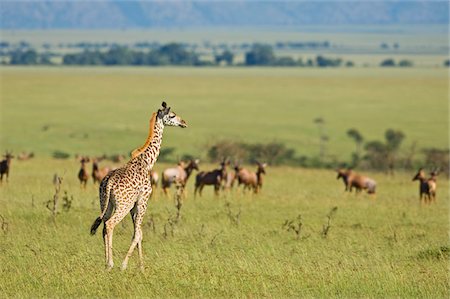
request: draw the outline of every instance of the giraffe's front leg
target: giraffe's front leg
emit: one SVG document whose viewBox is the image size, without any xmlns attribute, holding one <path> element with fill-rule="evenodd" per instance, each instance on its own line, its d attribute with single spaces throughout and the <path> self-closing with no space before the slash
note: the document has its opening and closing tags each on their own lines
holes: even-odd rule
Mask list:
<svg viewBox="0 0 450 299">
<path fill-rule="evenodd" d="M 125 270 L 127 267 L 129 258 L 130 258 L 136 246 L 138 247 L 139 259 L 140 267 L 143 271 L 143 266 L 142 243 L 142 238 L 143 238 L 141 225 L 142 225 L 144 215 L 146 211 L 147 207 L 147 203 L 152 191 L 150 186 L 150 188 L 143 191 L 141 195 L 138 199 L 136 203 L 135 209 L 133 209 L 133 213 L 132 217 L 134 220 L 134 234 L 132 242 L 128 251 L 123 261 L 122 266 L 122 270 Z"/>
<path fill-rule="evenodd" d="M 139 217 L 139 222 L 138 226 L 140 231 L 141 231 L 141 236 L 137 244 L 139 258 L 139 262 L 140 270 L 143 271 L 144 271 L 143 253 L 142 250 L 142 242 L 143 236 L 141 226 L 143 221 L 143 217 L 146 211 L 147 207 L 147 201 L 145 201 L 142 205 L 140 209 L 142 211 L 142 215 L 143 216 Z"/>
</svg>

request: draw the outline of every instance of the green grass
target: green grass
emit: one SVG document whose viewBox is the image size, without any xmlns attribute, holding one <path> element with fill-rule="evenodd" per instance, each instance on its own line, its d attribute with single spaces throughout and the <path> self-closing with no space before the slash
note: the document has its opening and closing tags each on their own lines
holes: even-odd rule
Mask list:
<svg viewBox="0 0 450 299">
<path fill-rule="evenodd" d="M 190 154 L 205 158 L 207 145 L 222 139 L 234 139 L 250 142 L 280 141 L 296 149 L 299 155 L 317 155 L 319 137 L 313 119 L 322 116 L 326 122 L 325 130 L 330 137 L 328 153 L 342 159 L 349 159 L 354 146 L 345 131 L 356 126 L 367 140 L 382 139 L 387 127 L 402 130 L 406 135 L 403 152 L 416 140 L 419 147 L 448 148 L 448 76 L 444 69 L 319 69 L 235 68 L 5 68 L 1 70 L 1 150 L 34 151 L 37 157 L 29 161 L 12 161 L 10 183 L 0 186 L 0 214 L 6 223 L 0 223 L 0 297 L 324 297 L 400 297 L 445 298 L 449 296 L 448 241 L 448 177 L 438 177 L 438 201 L 430 206 L 420 206 L 418 199 L 418 185 L 411 181 L 411 173 L 398 173 L 392 178 L 380 173 L 369 173 L 379 184 L 377 196 L 346 194 L 334 171 L 268 167 L 262 194 L 256 196 L 234 192 L 216 199 L 209 188 L 203 198 L 194 200 L 191 179 L 182 211 L 182 219 L 167 238 L 163 237 L 166 220 L 175 213 L 174 203 L 156 191 L 146 215 L 144 229 L 145 272 L 139 273 L 136 255 L 131 258 L 127 272 L 121 272 L 118 268 L 129 246 L 132 232 L 129 216 L 117 227 L 114 237 L 115 269 L 105 272 L 101 232 L 94 237 L 89 236 L 90 225 L 99 213 L 97 189 L 90 183 L 87 190 L 81 190 L 76 177 L 80 164 L 74 159 L 56 160 L 49 157 L 56 150 L 79 154 L 126 153 L 145 142 L 150 114 L 165 100 L 189 123 L 189 129 L 166 128 L 163 147 L 176 147 L 175 155 Z M 62 189 L 75 199 L 70 211 L 61 211 L 54 222 L 44 204 L 53 197 L 52 178 L 55 172 L 64 176 Z M 304 223 L 300 238 L 282 228 L 284 221 L 294 219 L 300 214 Z M 327 238 L 320 236 L 328 214 L 334 206 L 338 207 Z M 241 210 L 239 226 L 234 225 L 227 214 L 226 201 L 235 215 Z M 212 169 L 202 159 L 201 170 Z M 156 163 L 157 172 L 168 166 Z M 148 223 L 153 217 L 155 230 Z"/>
<path fill-rule="evenodd" d="M 173 109 L 189 123 L 187 130 L 168 128 L 163 146 L 176 148 L 176 155 L 191 154 L 204 158 L 206 154 L 205 147 L 219 140 L 230 139 L 252 142 L 282 142 L 296 150 L 299 155 L 318 155 L 318 130 L 313 120 L 318 117 L 325 119 L 325 132 L 329 137 L 328 154 L 342 160 L 348 160 L 355 144 L 345 135 L 348 128 L 357 127 L 366 140 L 382 140 L 387 128 L 402 130 L 406 136 L 402 151 L 408 151 L 412 143 L 417 142 L 418 149 L 430 147 L 448 148 L 448 75 L 445 69 L 323 69 L 233 68 L 229 69 L 211 68 L 200 69 L 184 68 L 0 68 L 1 82 L 1 141 L 0 150 L 33 151 L 40 155 L 49 156 L 55 149 L 71 153 L 96 154 L 127 153 L 142 144 L 147 134 L 148 122 L 152 112 L 159 108 L 162 100 L 166 100 Z"/>
<path fill-rule="evenodd" d="M 417 197 L 417 184 L 410 181 L 410 174 L 398 174 L 392 178 L 376 173 L 369 174 L 378 181 L 379 189 L 375 199 L 365 194 L 358 195 L 343 193 L 343 183 L 335 179 L 333 171 L 285 168 L 268 168 L 263 192 L 257 196 L 233 191 L 227 196 L 214 198 L 211 188 L 206 189 L 202 198 L 193 199 L 192 180 L 187 189 L 188 196 L 182 208 L 182 219 L 167 238 L 163 236 L 168 217 L 176 213 L 173 201 L 162 197 L 157 189 L 145 217 L 143 248 L 146 268 L 142 274 L 138 269 L 136 252 L 130 261 L 128 271 L 122 272 L 118 268 L 128 248 L 132 232 L 131 220 L 127 217 L 116 229 L 114 237 L 114 255 L 116 267 L 109 273 L 104 270 L 103 246 L 100 233 L 93 237 L 89 236 L 89 227 L 99 212 L 96 188 L 89 182 L 87 190 L 81 190 L 76 179 L 78 163 L 73 160 L 38 159 L 25 162 L 14 161 L 10 182 L 0 187 L 1 213 L 9 227 L 0 233 L 0 297 L 278 297 L 400 297 L 447 298 L 449 294 L 448 257 L 448 183 L 443 177 L 439 179 L 438 203 L 428 206 L 420 206 Z M 62 189 L 75 198 L 70 211 L 61 211 L 54 224 L 45 205 L 54 192 L 51 181 L 54 172 L 65 173 Z M 303 228 L 299 241 L 293 232 L 287 232 L 282 227 L 284 222 L 295 218 L 302 214 Z M 335 205 L 339 208 L 332 220 L 328 238 L 320 236 L 328 213 Z M 241 210 L 239 226 L 234 225 L 227 214 L 226 201 L 235 215 Z M 150 218 L 155 220 L 155 232 L 148 223 Z M 158 171 L 168 166 L 157 164 Z M 210 169 L 213 165 L 203 165 L 202 169 Z"/>
</svg>

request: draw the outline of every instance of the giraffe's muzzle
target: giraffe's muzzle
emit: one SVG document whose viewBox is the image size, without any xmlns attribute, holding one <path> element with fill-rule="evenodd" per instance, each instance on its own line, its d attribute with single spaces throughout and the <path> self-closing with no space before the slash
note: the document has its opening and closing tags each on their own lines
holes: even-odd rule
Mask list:
<svg viewBox="0 0 450 299">
<path fill-rule="evenodd" d="M 182 119 L 179 126 L 182 128 L 186 128 L 187 127 L 187 123 L 183 120 Z"/>
</svg>

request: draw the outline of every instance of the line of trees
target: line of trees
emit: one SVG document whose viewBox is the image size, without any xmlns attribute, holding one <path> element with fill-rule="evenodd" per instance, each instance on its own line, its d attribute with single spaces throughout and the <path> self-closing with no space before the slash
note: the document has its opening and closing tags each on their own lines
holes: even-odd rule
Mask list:
<svg viewBox="0 0 450 299">
<path fill-rule="evenodd" d="M 210 61 L 202 60 L 198 54 L 193 51 L 187 50 L 182 44 L 174 43 L 170 43 L 148 51 L 138 51 L 125 47 L 118 46 L 110 48 L 108 51 L 88 50 L 78 53 L 65 54 L 62 58 L 62 65 L 141 65 L 156 66 L 173 65 L 196 66 L 221 65 L 235 65 L 234 60 L 235 56 L 233 52 L 226 50 L 214 56 L 214 61 Z M 321 55 L 317 56 L 316 59 L 309 59 L 305 61 L 287 56 L 277 57 L 270 45 L 256 44 L 249 51 L 245 53 L 245 62 L 239 66 L 256 66 L 311 67 L 315 66 L 322 67 L 338 67 L 343 65 L 342 59 L 338 58 L 337 59 L 327 58 Z M 41 54 L 32 49 L 27 50 L 17 50 L 10 53 L 10 64 L 17 65 L 24 65 L 51 64 L 51 54 L 46 53 Z M 347 63 L 346 66 L 353 66 L 353 63 Z"/>
<path fill-rule="evenodd" d="M 63 64 L 68 65 L 150 65 L 154 66 L 165 65 L 183 65 L 198 66 L 208 64 L 207 62 L 200 60 L 198 55 L 192 51 L 185 50 L 180 44 L 172 43 L 160 47 L 160 48 L 148 51 L 149 52 L 135 51 L 125 47 L 115 47 L 108 50 L 107 52 L 93 51 L 86 50 L 82 53 L 70 54 L 63 55 Z"/>
<path fill-rule="evenodd" d="M 136 50 L 121 46 L 113 46 L 108 51 L 92 50 L 88 50 L 78 53 L 65 54 L 62 58 L 62 64 L 67 65 L 145 65 L 154 66 L 175 65 L 196 66 L 219 65 L 223 64 L 228 65 L 235 65 L 234 60 L 235 54 L 229 50 L 225 50 L 221 53 L 215 54 L 213 61 L 202 60 L 198 54 L 188 49 L 180 43 L 170 43 L 148 51 Z M 274 52 L 272 46 L 261 44 L 254 44 L 250 50 L 245 53 L 245 62 L 240 66 L 258 66 L 311 67 L 315 66 L 322 67 L 338 67 L 343 65 L 343 61 L 339 58 L 335 59 L 327 58 L 321 55 L 317 56 L 316 59 L 309 59 L 305 61 L 287 56 L 277 57 Z M 19 49 L 14 51 L 9 52 L 10 57 L 9 64 L 18 65 L 25 65 L 52 64 L 51 59 L 52 53 L 39 53 L 33 49 Z M 346 66 L 353 66 L 353 63 L 347 62 Z"/>
<path fill-rule="evenodd" d="M 391 58 L 390 58 L 383 60 L 380 64 L 381 67 L 397 67 L 395 66 L 402 67 L 413 67 L 413 65 L 414 65 L 412 61 L 404 59 L 399 61 L 398 63 L 393 59 Z"/>
<path fill-rule="evenodd" d="M 94 50 L 85 50 L 79 53 L 66 54 L 62 56 L 62 64 L 67 65 L 136 65 L 159 66 L 171 65 L 194 66 L 226 65 L 251 66 L 307 67 L 354 67 L 353 61 L 345 61 L 340 58 L 332 58 L 321 55 L 304 60 L 301 58 L 296 59 L 290 56 L 276 56 L 272 46 L 265 44 L 254 44 L 249 51 L 245 52 L 244 58 L 244 62 L 239 64 L 235 64 L 235 54 L 229 50 L 225 50 L 220 53 L 216 53 L 213 60 L 203 60 L 199 54 L 192 50 L 188 50 L 183 44 L 177 43 L 171 43 L 148 50 L 135 50 L 121 46 L 113 46 L 106 51 Z M 2 56 L 9 56 L 9 64 L 16 65 L 48 65 L 52 64 L 52 57 L 57 55 L 49 52 L 39 53 L 33 49 L 17 49 L 17 50 L 6 52 L 2 52 Z M 415 66 L 411 60 L 404 59 L 397 62 L 391 58 L 383 60 L 380 64 L 381 67 L 410 67 Z M 450 67 L 450 60 L 445 60 L 443 66 Z M 4 60 L 2 64 L 7 64 Z"/>
</svg>

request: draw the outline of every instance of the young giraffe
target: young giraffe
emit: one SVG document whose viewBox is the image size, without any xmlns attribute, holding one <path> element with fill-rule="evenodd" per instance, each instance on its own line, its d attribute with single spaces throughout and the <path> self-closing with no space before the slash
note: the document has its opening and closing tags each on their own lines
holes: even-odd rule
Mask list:
<svg viewBox="0 0 450 299">
<path fill-rule="evenodd" d="M 187 123 L 168 108 L 165 102 L 162 102 L 162 108 L 152 115 L 148 138 L 143 146 L 133 151 L 130 161 L 125 165 L 112 171 L 101 181 L 99 190 L 100 198 L 101 215 L 93 222 L 91 229 L 91 234 L 94 235 L 99 225 L 104 221 L 103 236 L 105 247 L 106 266 L 109 271 L 114 266 L 113 259 L 112 244 L 114 228 L 130 211 L 134 225 L 134 235 L 129 249 L 122 264 L 122 270 L 126 269 L 128 260 L 136 246 L 138 247 L 139 259 L 141 269 L 143 269 L 142 244 L 142 233 L 141 226 L 147 206 L 147 202 L 151 194 L 152 190 L 149 173 L 158 157 L 162 140 L 164 126 L 178 126 L 183 128 L 187 127 Z"/>
</svg>

